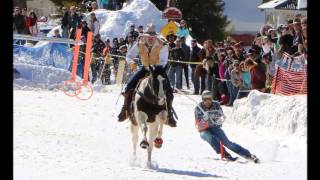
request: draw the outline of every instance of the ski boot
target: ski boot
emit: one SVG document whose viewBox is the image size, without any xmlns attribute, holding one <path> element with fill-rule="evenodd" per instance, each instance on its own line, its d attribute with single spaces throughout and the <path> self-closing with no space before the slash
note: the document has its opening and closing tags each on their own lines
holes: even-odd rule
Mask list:
<svg viewBox="0 0 320 180">
<path fill-rule="evenodd" d="M 251 156 L 246 159 L 253 161 L 255 163 L 260 163 L 260 161 L 255 155 L 251 154 Z"/>
</svg>

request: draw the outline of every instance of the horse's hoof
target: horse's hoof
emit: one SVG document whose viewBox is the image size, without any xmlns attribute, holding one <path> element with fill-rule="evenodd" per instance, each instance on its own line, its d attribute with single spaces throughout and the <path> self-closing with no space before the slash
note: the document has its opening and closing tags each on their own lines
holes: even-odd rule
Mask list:
<svg viewBox="0 0 320 180">
<path fill-rule="evenodd" d="M 161 148 L 163 143 L 163 142 L 162 138 L 156 138 L 154 141 L 154 146 L 157 148 Z"/>
<path fill-rule="evenodd" d="M 144 140 L 140 143 L 140 147 L 144 149 L 148 148 L 149 144 L 146 140 Z"/>
</svg>

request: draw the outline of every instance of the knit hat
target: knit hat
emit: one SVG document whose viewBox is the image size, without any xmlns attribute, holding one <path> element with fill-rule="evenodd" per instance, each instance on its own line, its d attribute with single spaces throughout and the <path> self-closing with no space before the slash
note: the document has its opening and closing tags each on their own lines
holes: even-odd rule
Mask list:
<svg viewBox="0 0 320 180">
<path fill-rule="evenodd" d="M 202 99 L 206 99 L 207 98 L 213 99 L 213 96 L 212 98 L 213 94 L 212 92 L 208 90 L 204 90 L 202 94 Z"/>
</svg>

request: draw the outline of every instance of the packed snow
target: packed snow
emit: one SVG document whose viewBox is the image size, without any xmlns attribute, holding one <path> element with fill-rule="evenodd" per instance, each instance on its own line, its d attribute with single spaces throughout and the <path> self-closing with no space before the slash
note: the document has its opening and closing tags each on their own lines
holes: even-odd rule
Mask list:
<svg viewBox="0 0 320 180">
<path fill-rule="evenodd" d="M 261 164 L 222 161 L 216 159 L 220 158 L 207 143 L 202 140 L 194 126 L 194 118 L 193 111 L 195 104 L 182 95 L 175 94 L 174 107 L 179 117 L 177 129 L 165 126 L 163 135 L 164 143 L 162 149 L 155 149 L 153 153 L 153 163 L 159 165 L 157 169 L 146 169 L 146 151 L 139 148 L 137 152 L 138 159 L 134 163 L 131 159 L 132 150 L 130 128 L 128 121 L 121 123 L 117 122 L 116 117 L 123 100 L 122 96 L 116 105 L 121 87 L 114 85 L 108 85 L 109 92 L 95 92 L 91 100 L 83 101 L 67 96 L 62 91 L 52 91 L 44 89 L 14 90 L 14 179 L 80 179 L 197 179 L 201 178 L 210 179 L 217 177 L 232 179 L 306 179 L 306 138 L 285 135 L 273 132 L 271 127 L 262 124 L 254 129 L 250 129 L 254 122 L 242 124 L 231 118 L 237 110 L 239 115 L 248 113 L 246 109 L 238 110 L 228 107 L 223 107 L 227 119 L 223 126 L 223 128 L 231 140 L 236 142 L 247 148 L 261 159 Z M 261 97 L 260 108 L 270 108 Z M 200 96 L 189 95 L 195 100 L 200 101 Z M 288 116 L 289 111 L 284 111 L 283 117 Z M 274 96 L 273 99 L 281 99 L 281 96 Z M 303 122 L 307 119 L 299 119 L 298 122 Z M 243 102 L 251 97 L 240 100 Z M 266 115 L 271 119 L 272 115 Z M 278 124 L 282 123 L 279 118 Z M 237 106 L 241 105 L 239 100 Z M 242 106 L 247 106 L 244 102 Z"/>
</svg>

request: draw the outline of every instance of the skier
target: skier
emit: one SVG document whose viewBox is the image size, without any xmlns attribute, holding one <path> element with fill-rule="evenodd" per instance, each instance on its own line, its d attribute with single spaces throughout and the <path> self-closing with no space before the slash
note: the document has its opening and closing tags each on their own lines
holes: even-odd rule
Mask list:
<svg viewBox="0 0 320 180">
<path fill-rule="evenodd" d="M 137 55 L 140 55 L 143 66 L 131 77 L 126 85 L 124 92 L 122 93 L 124 96 L 124 104 L 120 113 L 118 116 L 118 121 L 123 121 L 127 119 L 129 114 L 129 109 L 132 99 L 133 91 L 137 85 L 139 80 L 144 77 L 147 73 L 150 65 L 160 65 L 164 69 L 168 59 L 168 47 L 163 41 L 163 40 L 158 37 L 153 24 L 148 24 L 145 33 L 141 36 L 140 36 L 138 40 L 128 52 L 126 56 L 126 60 L 129 65 L 131 69 L 135 69 L 137 65 L 134 59 Z M 165 85 L 167 89 L 166 94 L 167 98 L 168 116 L 168 125 L 172 127 L 176 127 L 176 122 L 173 116 L 172 111 L 173 91 L 170 85 L 170 81 L 168 79 L 167 75 L 164 70 L 162 75 L 166 80 Z"/>
<path fill-rule="evenodd" d="M 222 129 L 221 130 L 222 122 L 221 117 L 225 117 L 224 116 L 222 109 L 218 101 L 213 101 L 212 92 L 207 90 L 202 93 L 202 102 L 199 103 L 195 109 L 195 121 L 196 127 L 200 133 L 200 137 L 204 140 L 208 142 L 216 152 L 216 153 L 220 154 L 220 141 L 222 141 L 225 146 L 229 149 L 243 157 L 256 163 L 258 164 L 259 160 L 255 155 L 251 154 L 248 150 L 239 145 L 235 143 L 230 141 Z M 235 161 L 237 158 L 232 157 L 226 150 L 224 150 L 225 160 L 231 161 Z"/>
</svg>

